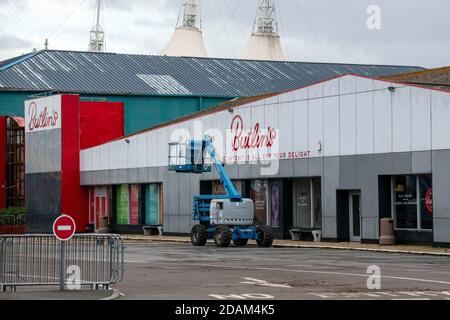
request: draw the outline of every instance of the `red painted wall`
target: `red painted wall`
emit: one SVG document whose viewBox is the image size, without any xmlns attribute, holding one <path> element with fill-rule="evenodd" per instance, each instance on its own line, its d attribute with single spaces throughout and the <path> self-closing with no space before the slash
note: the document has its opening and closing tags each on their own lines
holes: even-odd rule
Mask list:
<svg viewBox="0 0 450 320">
<path fill-rule="evenodd" d="M 124 136 L 124 103 L 108 102 L 80 102 L 80 147 L 82 150 L 108 142 Z"/>
<path fill-rule="evenodd" d="M 2 116 L 0 119 L 0 209 L 6 208 L 6 117 Z"/>
<path fill-rule="evenodd" d="M 118 138 L 124 135 L 124 103 L 96 102 L 80 102 L 78 95 L 63 95 L 62 100 L 62 191 L 61 208 L 62 212 L 70 215 L 75 219 L 77 226 L 77 232 L 86 232 L 86 227 L 89 223 L 89 189 L 80 186 L 80 171 L 79 154 L 80 150 L 99 145 Z"/>
<path fill-rule="evenodd" d="M 62 95 L 61 140 L 62 151 L 61 160 L 62 164 L 61 167 L 62 171 L 61 176 L 61 213 L 70 215 L 75 220 L 77 227 L 77 232 L 85 232 L 88 221 L 88 212 L 81 209 L 84 201 L 83 194 L 80 184 L 80 166 L 79 159 L 80 141 L 79 137 L 80 133 L 80 117 L 79 96 L 75 95 Z"/>
</svg>

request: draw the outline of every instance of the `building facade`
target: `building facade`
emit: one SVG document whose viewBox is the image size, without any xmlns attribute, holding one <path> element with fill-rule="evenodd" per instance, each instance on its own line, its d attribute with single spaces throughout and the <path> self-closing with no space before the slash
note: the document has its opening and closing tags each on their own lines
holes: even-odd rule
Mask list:
<svg viewBox="0 0 450 320">
<path fill-rule="evenodd" d="M 345 75 L 288 92 L 216 107 L 160 126 L 101 145 L 80 152 L 81 185 L 90 191 L 89 219 L 92 224 L 98 211 L 108 217 L 112 230 L 123 232 L 142 231 L 141 227 L 146 224 L 163 225 L 164 233 L 188 233 L 195 222 L 191 219 L 191 199 L 198 194 L 222 193 L 217 174 L 186 175 L 168 171 L 169 142 L 201 139 L 204 134 L 211 135 L 231 177 L 243 195 L 255 200 L 255 218 L 258 223 L 271 225 L 279 237 L 288 237 L 290 229 L 298 227 L 322 229 L 322 239 L 330 241 L 378 242 L 380 218 L 390 217 L 394 219 L 396 237 L 399 242 L 450 244 L 450 142 L 449 138 L 450 108 L 450 92 L 352 75 Z"/>
</svg>

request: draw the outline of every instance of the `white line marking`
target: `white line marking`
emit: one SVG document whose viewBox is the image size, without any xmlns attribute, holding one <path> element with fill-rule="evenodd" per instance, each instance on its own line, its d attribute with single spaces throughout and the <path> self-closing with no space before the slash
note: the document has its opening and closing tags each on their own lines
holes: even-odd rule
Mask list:
<svg viewBox="0 0 450 320">
<path fill-rule="evenodd" d="M 57 229 L 59 231 L 71 231 L 72 229 L 73 228 L 69 225 L 65 225 L 67 226 L 58 226 Z"/>
<path fill-rule="evenodd" d="M 398 299 L 391 299 L 394 301 L 408 301 L 412 300 L 413 301 L 417 301 L 421 300 L 428 301 L 432 299 L 428 298 L 408 298 L 400 299 L 396 298 Z"/>
<path fill-rule="evenodd" d="M 243 282 L 239 282 L 242 284 L 250 284 L 260 286 L 274 287 L 285 288 L 292 288 L 290 285 L 286 284 L 279 284 L 273 283 L 263 280 L 261 280 L 253 278 L 243 278 L 243 279 L 248 281 Z"/>
<path fill-rule="evenodd" d="M 280 268 L 258 267 L 252 267 L 252 270 L 273 271 L 300 273 L 326 274 L 337 275 L 349 276 L 362 277 L 366 278 L 369 276 L 366 274 L 349 273 L 339 272 L 324 271 L 306 270 L 295 270 Z M 436 283 L 450 285 L 450 281 L 432 280 L 428 279 L 410 278 L 406 277 L 386 276 L 379 276 L 385 279 L 390 279 L 421 282 Z M 195 266 L 209 267 L 213 267 L 225 269 L 238 269 L 249 270 L 249 267 L 245 266 L 216 265 L 206 264 L 196 264 Z"/>
</svg>

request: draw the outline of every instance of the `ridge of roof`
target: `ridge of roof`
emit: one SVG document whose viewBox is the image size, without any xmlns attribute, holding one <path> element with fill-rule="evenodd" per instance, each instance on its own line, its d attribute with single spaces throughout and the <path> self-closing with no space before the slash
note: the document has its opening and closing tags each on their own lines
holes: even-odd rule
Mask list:
<svg viewBox="0 0 450 320">
<path fill-rule="evenodd" d="M 38 51 L 26 54 L 20 56 L 14 57 L 10 59 L 6 60 L 0 62 L 0 72 L 4 71 L 10 68 L 27 60 L 39 54 L 45 50 L 41 50 L 39 51 Z"/>
<path fill-rule="evenodd" d="M 206 60 L 229 61 L 236 61 L 251 62 L 264 63 L 287 64 L 303 64 L 326 65 L 355 66 L 363 66 L 386 67 L 414 68 L 423 69 L 420 71 L 426 71 L 426 68 L 419 66 L 409 65 L 381 64 L 359 63 L 332 62 L 298 61 L 289 61 L 267 60 L 248 59 L 236 58 L 214 57 L 202 57 L 180 56 L 171 56 L 152 54 L 119 53 L 113 52 L 96 52 L 76 50 L 48 49 L 44 49 L 39 51 L 28 54 L 25 55 L 31 57 L 38 54 L 50 52 L 69 53 L 81 54 L 98 55 L 130 56 L 143 57 L 149 57 L 173 59 L 183 59 Z M 14 57 L 10 59 L 15 59 L 19 57 Z"/>
</svg>

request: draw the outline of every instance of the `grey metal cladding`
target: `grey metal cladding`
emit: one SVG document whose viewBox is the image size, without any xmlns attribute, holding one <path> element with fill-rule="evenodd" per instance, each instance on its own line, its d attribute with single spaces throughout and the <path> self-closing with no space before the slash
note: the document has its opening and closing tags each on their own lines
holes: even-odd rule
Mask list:
<svg viewBox="0 0 450 320">
<path fill-rule="evenodd" d="M 88 94 L 161 95 L 160 89 L 142 79 L 165 77 L 169 86 L 173 84 L 174 88 L 167 88 L 169 94 L 182 95 L 234 97 L 251 96 L 294 89 L 345 74 L 353 74 L 376 77 L 422 70 L 418 67 L 403 66 L 367 65 L 324 63 L 263 61 L 228 59 L 175 57 L 84 52 L 43 50 L 30 55 L 24 59 L 11 59 L 10 63 L 0 62 L 0 83 L 7 89 L 33 90 L 40 91 L 58 90 L 64 92 L 86 93 Z"/>
</svg>

